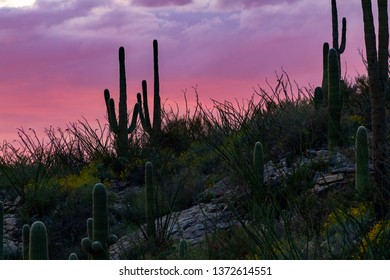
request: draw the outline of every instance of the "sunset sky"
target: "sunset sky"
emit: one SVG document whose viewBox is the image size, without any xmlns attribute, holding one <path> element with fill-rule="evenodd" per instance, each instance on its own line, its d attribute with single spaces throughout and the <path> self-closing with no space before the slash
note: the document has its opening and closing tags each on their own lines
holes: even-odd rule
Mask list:
<svg viewBox="0 0 390 280">
<path fill-rule="evenodd" d="M 33 128 L 39 132 L 48 126 L 63 127 L 84 117 L 93 123 L 96 118 L 104 122 L 105 110 L 103 91 L 107 87 L 112 95 L 118 102 L 118 47 L 124 46 L 126 53 L 129 110 L 134 105 L 136 93 L 141 90 L 141 79 L 147 79 L 152 86 L 152 39 L 159 40 L 161 98 L 183 103 L 183 90 L 187 89 L 187 96 L 190 102 L 195 101 L 192 86 L 197 85 L 200 99 L 205 104 L 212 98 L 219 101 L 249 98 L 254 92 L 253 88 L 264 85 L 265 80 L 274 81 L 275 71 L 280 72 L 282 68 L 301 86 L 320 85 L 322 75 L 322 46 L 325 41 L 331 42 L 331 0 L 64 0 L 0 0 L 0 138 L 11 140 L 17 137 L 16 128 Z M 338 0 L 338 9 L 341 34 L 341 17 L 347 17 L 347 48 L 342 57 L 343 68 L 349 78 L 365 72 L 359 52 L 364 49 L 362 15 L 360 0 Z"/>
</svg>

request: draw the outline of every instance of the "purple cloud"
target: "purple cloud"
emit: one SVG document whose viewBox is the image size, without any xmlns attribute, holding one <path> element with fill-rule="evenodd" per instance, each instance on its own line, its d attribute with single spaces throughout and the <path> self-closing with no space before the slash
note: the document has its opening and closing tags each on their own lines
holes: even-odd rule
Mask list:
<svg viewBox="0 0 390 280">
<path fill-rule="evenodd" d="M 233 1 L 223 0 L 216 0 L 216 5 L 217 7 L 226 8 L 230 8 L 239 7 L 247 9 L 264 6 L 265 5 L 278 5 L 282 4 L 286 5 L 288 4 L 292 4 L 296 2 L 303 1 L 301 0 L 287 0 L 289 1 L 283 0 L 237 0 Z"/>
<path fill-rule="evenodd" d="M 193 0 L 133 0 L 133 2 L 132 3 L 139 6 L 152 7 L 161 7 L 173 5 L 178 6 L 182 6 L 187 5 L 193 3 Z"/>
</svg>

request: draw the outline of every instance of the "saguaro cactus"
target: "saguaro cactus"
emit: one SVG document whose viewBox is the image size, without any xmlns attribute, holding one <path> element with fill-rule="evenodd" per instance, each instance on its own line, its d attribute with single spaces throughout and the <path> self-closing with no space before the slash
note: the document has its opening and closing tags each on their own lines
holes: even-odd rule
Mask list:
<svg viewBox="0 0 390 280">
<path fill-rule="evenodd" d="M 92 218 L 88 218 L 86 223 L 87 231 L 87 238 L 91 240 L 93 240 L 93 220 Z M 94 259 L 93 258 L 91 254 L 88 254 L 88 259 L 90 260 Z"/>
<path fill-rule="evenodd" d="M 30 231 L 29 248 L 29 259 L 32 260 L 48 260 L 49 258 L 48 247 L 48 239 L 46 227 L 44 223 L 39 221 L 37 221 L 32 224 Z"/>
<path fill-rule="evenodd" d="M 145 165 L 145 180 L 146 202 L 146 218 L 147 222 L 146 226 L 146 230 L 148 242 L 150 247 L 154 248 L 156 240 L 156 227 L 155 223 L 156 213 L 156 198 L 154 182 L 153 177 L 153 167 L 151 162 L 147 162 Z"/>
<path fill-rule="evenodd" d="M 332 0 L 331 2 L 332 16 L 332 33 L 333 43 L 332 48 L 336 50 L 337 52 L 338 61 L 341 62 L 340 57 L 341 54 L 345 51 L 346 43 L 346 25 L 347 25 L 345 16 L 342 19 L 342 31 L 341 42 L 339 46 L 338 18 L 337 5 L 336 0 Z M 341 63 L 339 63 L 339 74 L 341 78 Z"/>
<path fill-rule="evenodd" d="M 368 158 L 369 156 L 368 151 L 368 147 L 367 132 L 365 126 L 360 126 L 357 131 L 355 145 L 356 166 L 355 181 L 355 187 L 358 197 L 364 198 L 366 194 L 367 196 L 369 184 L 369 175 Z"/>
<path fill-rule="evenodd" d="M 329 49 L 329 45 L 326 41 L 323 45 L 323 69 L 322 86 L 323 95 L 325 102 L 325 104 L 327 104 L 328 96 L 328 61 Z"/>
<path fill-rule="evenodd" d="M 104 95 L 109 123 L 110 130 L 115 134 L 116 138 L 116 148 L 118 157 L 122 158 L 126 158 L 128 151 L 128 134 L 132 133 L 135 129 L 140 106 L 137 102 L 134 107 L 131 123 L 129 127 L 128 126 L 127 96 L 126 74 L 125 69 L 125 55 L 124 48 L 120 46 L 119 51 L 119 65 L 120 85 L 120 89 L 119 96 L 120 94 L 119 105 L 119 115 L 117 120 L 116 116 L 114 100 L 110 97 L 110 93 L 108 89 L 104 89 Z"/>
<path fill-rule="evenodd" d="M 389 208 L 390 192 L 388 165 L 388 148 L 387 135 L 386 114 L 386 96 L 388 92 L 388 73 L 389 69 L 388 62 L 389 53 L 388 4 L 388 0 L 378 0 L 378 20 L 379 24 L 378 31 L 378 36 L 376 36 L 371 2 L 370 0 L 361 0 L 363 13 L 364 29 L 368 75 L 370 93 L 371 105 L 372 135 L 374 145 L 372 151 L 374 170 L 374 200 L 376 215 L 378 219 L 385 217 L 388 213 Z M 378 37 L 378 51 L 376 41 Z"/>
<path fill-rule="evenodd" d="M 333 48 L 329 50 L 328 70 L 329 68 L 329 81 L 328 104 L 328 148 L 331 154 L 338 145 L 339 145 L 340 133 L 341 103 L 340 90 L 340 83 L 338 67 L 339 64 L 337 56 L 337 51 Z"/>
<path fill-rule="evenodd" d="M 109 246 L 117 241 L 117 237 L 114 235 L 108 235 L 108 209 L 107 194 L 106 189 L 104 185 L 99 183 L 94 186 L 93 191 L 93 202 L 92 235 L 92 239 L 89 237 L 83 238 L 81 242 L 82 248 L 89 254 L 90 254 L 93 260 L 105 260 L 109 259 Z"/>
<path fill-rule="evenodd" d="M 153 119 L 153 124 L 151 123 L 151 119 L 149 113 L 148 101 L 147 92 L 147 83 L 144 79 L 142 82 L 142 98 L 140 93 L 137 94 L 137 101 L 139 105 L 140 110 L 140 118 L 143 129 L 154 139 L 158 137 L 161 132 L 161 107 L 160 92 L 159 75 L 158 52 L 158 44 L 157 40 L 153 40 L 153 51 L 154 73 L 154 96 Z"/>
<path fill-rule="evenodd" d="M 78 257 L 76 253 L 71 253 L 68 258 L 68 260 L 78 260 Z"/>
<path fill-rule="evenodd" d="M 23 252 L 23 259 L 25 260 L 29 260 L 29 245 L 30 231 L 30 227 L 28 224 L 24 224 L 22 228 L 22 234 Z"/>
<path fill-rule="evenodd" d="M 323 105 L 324 96 L 323 91 L 321 87 L 316 87 L 314 93 L 314 102 L 315 110 L 319 110 Z"/>
<path fill-rule="evenodd" d="M 178 251 L 179 259 L 184 260 L 188 259 L 188 243 L 185 239 L 181 239 L 179 243 L 179 249 Z"/>
</svg>

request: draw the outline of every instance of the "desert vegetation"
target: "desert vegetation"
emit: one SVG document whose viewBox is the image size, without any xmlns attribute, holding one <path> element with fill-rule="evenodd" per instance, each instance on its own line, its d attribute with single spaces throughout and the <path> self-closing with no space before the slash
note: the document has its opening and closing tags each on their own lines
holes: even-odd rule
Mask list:
<svg viewBox="0 0 390 280">
<path fill-rule="evenodd" d="M 3 142 L 0 149 L 0 220 L 4 222 L 0 255 L 4 259 L 292 259 L 388 259 L 390 250 L 390 238 L 387 146 L 389 135 L 386 125 L 388 121 L 388 30 L 387 1 L 378 0 L 379 41 L 377 45 L 370 0 L 362 0 L 366 53 L 367 75 L 341 79 L 340 55 L 347 49 L 347 20 L 343 17 L 340 42 L 336 0 L 331 0 L 333 45 L 325 44 L 318 56 L 323 59 L 322 85 L 318 87 L 303 87 L 296 84 L 284 70 L 275 75 L 275 84 L 257 88 L 249 99 L 230 101 L 213 101 L 211 106 L 203 106 L 197 86 L 192 89 L 197 97 L 197 105 L 182 112 L 161 103 L 157 39 L 153 41 L 153 106 L 149 106 L 147 81 L 141 81 L 141 93 L 126 88 L 125 49 L 119 47 L 119 103 L 115 105 L 116 95 L 106 89 L 102 95 L 106 105 L 107 123 L 91 124 L 85 119 L 69 124 L 65 130 L 48 127 L 42 139 L 32 130 L 19 129 L 16 142 Z M 12 247 L 8 241 L 11 237 L 6 231 L 6 216 L 12 207 L 15 221 Z M 203 216 L 202 222 L 177 227 L 185 218 Z M 137 95 L 137 101 L 129 112 L 126 101 L 129 93 Z M 189 238 L 185 230 L 194 225 L 203 233 Z"/>
</svg>

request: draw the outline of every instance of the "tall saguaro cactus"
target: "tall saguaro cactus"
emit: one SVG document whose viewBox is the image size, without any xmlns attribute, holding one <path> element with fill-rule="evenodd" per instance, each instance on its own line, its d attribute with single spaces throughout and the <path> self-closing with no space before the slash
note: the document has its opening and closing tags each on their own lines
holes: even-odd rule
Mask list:
<svg viewBox="0 0 390 280">
<path fill-rule="evenodd" d="M 108 89 L 104 89 L 104 97 L 106 105 L 107 112 L 110 130 L 115 134 L 116 142 L 117 155 L 121 158 L 126 158 L 128 151 L 128 134 L 132 133 L 135 129 L 140 106 L 137 102 L 134 107 L 131 123 L 129 127 L 128 126 L 127 96 L 126 74 L 125 69 L 125 55 L 124 48 L 120 46 L 119 51 L 119 74 L 120 78 L 119 105 L 119 110 L 118 121 L 116 116 L 114 100 L 110 97 L 110 93 Z"/>
<path fill-rule="evenodd" d="M 161 127 L 162 123 L 161 118 L 161 108 L 160 91 L 159 74 L 158 51 L 158 41 L 154 39 L 153 44 L 153 54 L 154 76 L 154 95 L 153 118 L 153 124 L 151 123 L 151 119 L 149 113 L 148 101 L 147 92 L 147 83 L 144 79 L 142 82 L 142 98 L 140 93 L 137 94 L 137 103 L 139 104 L 140 112 L 140 118 L 143 129 L 155 140 L 161 132 Z"/>
<path fill-rule="evenodd" d="M 346 25 L 347 25 L 345 16 L 342 19 L 342 29 L 341 42 L 339 46 L 339 42 L 338 19 L 337 5 L 336 0 L 331 0 L 332 18 L 332 37 L 333 39 L 332 48 L 336 50 L 337 52 L 339 63 L 340 61 L 339 68 L 339 74 L 341 77 L 341 64 L 340 55 L 344 52 L 346 45 Z"/>
<path fill-rule="evenodd" d="M 49 258 L 48 247 L 48 239 L 46 227 L 44 223 L 39 221 L 37 221 L 32 224 L 30 231 L 29 248 L 29 259 L 32 260 L 48 260 Z"/>
<path fill-rule="evenodd" d="M 145 180 L 146 202 L 146 225 L 146 230 L 148 241 L 150 248 L 154 248 L 157 237 L 156 236 L 156 227 L 155 223 L 156 213 L 156 198 L 154 182 L 153 177 L 153 167 L 151 162 L 147 162 L 145 165 Z"/>
<path fill-rule="evenodd" d="M 368 194 L 369 180 L 369 171 L 368 160 L 369 156 L 368 151 L 368 146 L 367 131 L 364 126 L 360 126 L 357 131 L 355 145 L 356 166 L 355 181 L 355 189 L 357 193 L 358 197 L 363 198 Z"/>
<path fill-rule="evenodd" d="M 390 189 L 387 166 L 387 157 L 388 145 L 386 137 L 387 133 L 385 103 L 388 90 L 388 73 L 389 69 L 388 62 L 389 52 L 388 9 L 388 0 L 378 0 L 378 20 L 379 24 L 378 31 L 378 49 L 377 51 L 376 37 L 373 15 L 372 11 L 371 0 L 361 0 L 363 13 L 365 43 L 366 49 L 366 55 L 371 104 L 372 135 L 374 143 L 372 151 L 374 170 L 374 184 L 375 188 L 374 195 L 374 202 L 377 219 L 383 218 L 387 213 L 389 209 Z"/>
<path fill-rule="evenodd" d="M 330 153 L 333 153 L 335 148 L 339 145 L 340 133 L 341 104 L 340 89 L 340 81 L 338 68 L 339 64 L 338 60 L 337 51 L 333 48 L 329 50 L 328 70 L 329 81 L 328 104 L 328 149 Z"/>
<path fill-rule="evenodd" d="M 104 185 L 99 183 L 94 186 L 93 191 L 93 203 L 92 234 L 92 238 L 88 237 L 82 239 L 81 244 L 83 249 L 89 254 L 93 260 L 105 260 L 109 259 L 109 246 L 117 241 L 117 237 L 114 235 L 108 235 L 109 228 L 108 217 L 108 209 L 107 194 L 106 189 Z"/>
</svg>

